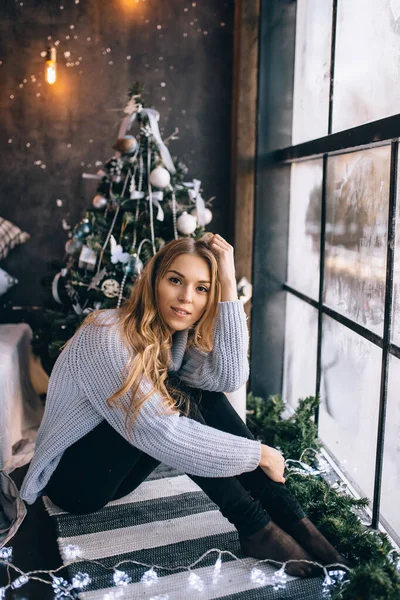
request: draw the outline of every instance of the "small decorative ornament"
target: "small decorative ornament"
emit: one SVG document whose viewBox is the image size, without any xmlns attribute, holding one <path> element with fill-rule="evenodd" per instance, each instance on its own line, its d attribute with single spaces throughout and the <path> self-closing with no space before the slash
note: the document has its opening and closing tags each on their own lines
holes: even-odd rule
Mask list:
<svg viewBox="0 0 400 600">
<path fill-rule="evenodd" d="M 66 276 L 67 274 L 66 269 L 62 269 L 61 271 L 54 276 L 52 283 L 52 294 L 54 299 L 57 303 L 61 305 L 65 304 L 69 304 L 70 298 L 66 287 L 67 281 Z"/>
<path fill-rule="evenodd" d="M 7 562 L 11 562 L 12 558 L 12 547 L 4 547 L 0 549 L 0 559 L 3 560 Z"/>
<path fill-rule="evenodd" d="M 141 579 L 142 582 L 149 586 L 153 584 L 158 580 L 158 576 L 153 567 L 152 568 L 144 573 Z"/>
<path fill-rule="evenodd" d="M 91 233 L 92 233 L 92 228 L 87 218 L 85 218 L 75 227 L 73 233 L 76 238 L 80 240 L 84 239 L 86 237 Z"/>
<path fill-rule="evenodd" d="M 238 283 L 237 286 L 238 297 L 242 302 L 244 305 L 252 296 L 252 286 L 250 282 L 244 277 L 242 277 Z"/>
<path fill-rule="evenodd" d="M 126 264 L 129 260 L 129 253 L 127 252 L 123 252 L 122 245 L 116 243 L 115 237 L 112 234 L 110 239 L 111 249 L 111 261 L 114 265 L 115 264 L 119 262 Z"/>
<path fill-rule="evenodd" d="M 138 256 L 137 253 L 133 253 L 135 254 L 132 254 L 128 262 L 123 266 L 123 270 L 126 275 L 133 275 L 134 278 L 138 277 L 141 273 L 143 269 L 143 263 Z"/>
<path fill-rule="evenodd" d="M 204 213 L 204 225 L 208 225 L 212 220 L 213 216 L 212 212 L 209 208 L 205 208 Z M 191 213 L 197 220 L 197 209 L 193 209 Z"/>
<path fill-rule="evenodd" d="M 11 587 L 12 589 L 16 589 L 21 587 L 26 584 L 29 580 L 28 576 L 24 575 L 22 575 L 16 579 L 11 583 Z"/>
<path fill-rule="evenodd" d="M 160 189 L 165 189 L 170 183 L 170 173 L 163 167 L 159 165 L 151 171 L 149 178 L 151 185 Z"/>
<path fill-rule="evenodd" d="M 77 254 L 82 248 L 83 244 L 83 242 L 75 237 L 73 237 L 67 241 L 65 245 L 65 252 L 71 255 Z"/>
<path fill-rule="evenodd" d="M 85 269 L 89 271 L 94 271 L 96 265 L 97 259 L 97 253 L 86 245 L 84 245 L 81 250 L 79 258 L 79 262 L 78 264 L 79 268 Z"/>
<path fill-rule="evenodd" d="M 204 584 L 200 577 L 195 573 L 191 572 L 189 577 L 188 580 L 190 586 L 198 591 L 202 591 L 204 587 Z"/>
<path fill-rule="evenodd" d="M 179 232 L 185 235 L 189 235 L 195 232 L 197 226 L 197 222 L 196 218 L 184 211 L 177 220 L 177 228 Z"/>
<path fill-rule="evenodd" d="M 113 147 L 113 149 L 121 153 L 121 155 L 128 154 L 133 154 L 138 148 L 138 143 L 135 137 L 131 135 L 127 135 L 118 139 Z"/>
<path fill-rule="evenodd" d="M 114 279 L 107 279 L 102 283 L 101 288 L 101 290 L 106 297 L 109 298 L 113 298 L 118 296 L 120 291 L 120 284 Z"/>
<path fill-rule="evenodd" d="M 72 581 L 72 586 L 77 589 L 82 589 L 87 586 L 91 583 L 91 579 L 89 575 L 86 573 L 78 572 L 73 576 Z"/>
<path fill-rule="evenodd" d="M 98 194 L 93 198 L 92 203 L 95 209 L 102 209 L 106 207 L 108 202 L 106 198 Z"/>
<path fill-rule="evenodd" d="M 124 586 L 128 585 L 131 581 L 130 577 L 124 572 L 117 569 L 116 568 L 113 577 L 115 585 L 120 586 Z"/>
</svg>

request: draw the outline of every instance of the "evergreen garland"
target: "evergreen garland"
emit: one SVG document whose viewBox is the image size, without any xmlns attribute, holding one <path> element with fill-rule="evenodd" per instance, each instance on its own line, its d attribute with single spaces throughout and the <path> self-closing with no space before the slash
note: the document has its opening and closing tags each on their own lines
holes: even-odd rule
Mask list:
<svg viewBox="0 0 400 600">
<path fill-rule="evenodd" d="M 289 488 L 300 503 L 307 515 L 334 546 L 349 559 L 354 566 L 344 580 L 342 585 L 335 585 L 331 590 L 331 598 L 335 600 L 400 600 L 400 554 L 394 550 L 386 534 L 374 530 L 362 524 L 357 512 L 369 505 L 368 498 L 357 499 L 342 491 L 338 485 L 330 485 L 321 475 L 299 474 L 291 472 L 286 479 Z M 286 458 L 297 460 L 304 454 L 307 448 L 320 449 L 321 445 L 317 437 L 317 430 L 312 418 L 319 403 L 319 398 L 310 397 L 300 400 L 299 405 L 294 414 L 288 419 L 281 418 L 286 405 L 279 396 L 271 396 L 267 401 L 250 393 L 247 402 L 249 413 L 247 424 L 255 437 L 264 443 L 279 448 Z"/>
</svg>

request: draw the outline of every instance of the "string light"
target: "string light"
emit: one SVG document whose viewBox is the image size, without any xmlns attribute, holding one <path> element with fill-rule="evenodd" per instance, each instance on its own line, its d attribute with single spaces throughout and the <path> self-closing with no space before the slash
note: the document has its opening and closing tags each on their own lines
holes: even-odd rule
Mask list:
<svg viewBox="0 0 400 600">
<path fill-rule="evenodd" d="M 47 82 L 51 85 L 55 83 L 56 79 L 56 49 L 53 45 L 47 49 L 45 68 L 45 78 Z"/>
<path fill-rule="evenodd" d="M 91 579 L 87 573 L 77 572 L 73 577 L 72 582 L 72 586 L 77 589 L 82 589 L 87 586 L 91 583 Z"/>
<path fill-rule="evenodd" d="M 322 596 L 325 598 L 330 598 L 331 596 L 331 589 L 335 584 L 335 580 L 328 575 L 330 574 L 326 574 L 324 580 L 322 584 Z"/>
<path fill-rule="evenodd" d="M 253 583 L 256 583 L 260 585 L 266 585 L 268 579 L 266 575 L 261 569 L 254 567 L 251 572 L 250 578 Z"/>
<path fill-rule="evenodd" d="M 222 562 L 221 555 L 219 555 L 215 564 L 213 573 L 213 577 L 212 581 L 215 585 L 218 581 L 221 575 Z"/>
<path fill-rule="evenodd" d="M 26 575 L 24 574 L 22 575 L 16 579 L 11 583 L 11 587 L 12 589 L 16 589 L 21 587 L 29 581 L 29 577 Z"/>
<path fill-rule="evenodd" d="M 273 588 L 275 591 L 282 590 L 286 589 L 287 577 L 287 575 L 285 571 L 285 565 L 283 565 L 279 570 L 275 572 L 272 578 Z"/>
<path fill-rule="evenodd" d="M 119 569 L 120 564 L 127 563 L 147 568 L 140 580 L 148 587 L 159 580 L 156 569 L 161 569 L 173 572 L 187 570 L 189 574 L 188 579 L 188 585 L 193 589 L 200 592 L 204 590 L 204 582 L 192 569 L 208 555 L 215 552 L 218 554 L 213 571 L 212 584 L 216 583 L 219 577 L 222 577 L 222 555 L 226 554 L 246 567 L 242 560 L 229 551 L 214 548 L 207 551 L 189 566 L 167 567 L 146 564 L 133 560 L 125 560 L 112 567 L 107 567 L 99 561 L 83 558 L 81 549 L 77 545 L 68 544 L 61 548 L 61 553 L 64 559 L 72 557 L 72 561 L 67 562 L 57 569 L 50 571 L 41 570 L 24 573 L 9 561 L 12 555 L 12 548 L 1 548 L 0 553 L 0 566 L 3 564 L 19 573 L 19 577 L 4 587 L 0 588 L 0 600 L 4 599 L 8 588 L 16 589 L 26 584 L 31 578 L 53 587 L 56 600 L 64 598 L 75 599 L 76 590 L 81 590 L 89 585 L 91 581 L 89 574 L 80 571 L 73 575 L 71 584 L 62 577 L 55 575 L 58 571 L 76 563 L 76 559 L 81 558 L 86 562 L 97 565 L 104 569 L 113 571 L 113 580 L 117 589 L 107 591 L 102 600 L 116 600 L 124 595 L 124 587 L 133 582 L 125 571 Z M 277 563 L 269 559 L 262 559 L 251 566 L 250 581 L 260 586 L 271 585 L 274 590 L 285 590 L 287 581 L 286 563 L 281 564 L 280 568 L 271 576 L 267 576 L 258 565 L 265 563 Z M 328 568 L 316 562 L 306 561 L 310 564 L 321 568 L 325 576 L 322 586 L 324 597 L 329 597 L 331 588 L 341 585 L 348 570 L 346 566 L 342 565 L 336 565 L 336 569 L 328 572 Z M 169 600 L 169 594 L 161 594 L 153 597 L 148 600 Z M 51 582 L 36 576 L 37 573 L 50 575 Z M 290 560 L 291 563 L 304 561 Z"/>
<path fill-rule="evenodd" d="M 76 545 L 69 544 L 65 546 L 64 545 L 61 551 L 64 560 L 74 560 L 77 558 L 83 557 L 80 548 Z"/>
<path fill-rule="evenodd" d="M 148 587 L 149 586 L 156 582 L 158 578 L 158 576 L 153 567 L 152 568 L 144 573 L 141 579 L 141 581 L 145 583 Z"/>
<path fill-rule="evenodd" d="M 194 589 L 200 591 L 202 591 L 204 587 L 204 584 L 200 577 L 195 573 L 191 572 L 188 579 L 189 585 Z"/>
<path fill-rule="evenodd" d="M 62 599 L 69 596 L 69 592 L 71 588 L 69 582 L 63 578 L 61 577 L 53 577 L 52 586 L 53 589 L 55 593 L 55 597 L 57 600 Z"/>
<path fill-rule="evenodd" d="M 12 548 L 10 547 L 2 547 L 4 548 L 0 549 L 0 558 L 6 562 L 10 562 L 12 559 Z"/>
<path fill-rule="evenodd" d="M 124 586 L 128 585 L 131 581 L 130 577 L 123 571 L 121 571 L 117 569 L 116 568 L 114 573 L 113 578 L 115 585 L 120 586 Z"/>
</svg>

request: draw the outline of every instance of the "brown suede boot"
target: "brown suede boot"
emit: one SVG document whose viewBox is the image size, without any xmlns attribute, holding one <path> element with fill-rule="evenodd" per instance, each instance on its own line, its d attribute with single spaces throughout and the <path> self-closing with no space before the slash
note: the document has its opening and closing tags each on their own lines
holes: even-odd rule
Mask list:
<svg viewBox="0 0 400 600">
<path fill-rule="evenodd" d="M 261 559 L 267 559 L 267 558 L 281 562 L 285 562 L 291 559 L 298 560 L 306 560 L 313 561 L 313 559 L 293 538 L 277 526 L 274 522 L 270 521 L 264 528 L 252 535 L 245 538 L 239 535 L 239 539 L 243 550 L 248 556 Z M 285 570 L 290 575 L 301 577 L 307 577 L 312 576 L 315 571 L 314 567 L 304 562 L 297 562 L 288 564 Z"/>
<path fill-rule="evenodd" d="M 350 562 L 334 548 L 310 520 L 306 516 L 294 524 L 289 526 L 285 526 L 285 530 L 302 546 L 315 557 L 316 561 L 324 565 L 339 563 L 351 568 Z"/>
</svg>

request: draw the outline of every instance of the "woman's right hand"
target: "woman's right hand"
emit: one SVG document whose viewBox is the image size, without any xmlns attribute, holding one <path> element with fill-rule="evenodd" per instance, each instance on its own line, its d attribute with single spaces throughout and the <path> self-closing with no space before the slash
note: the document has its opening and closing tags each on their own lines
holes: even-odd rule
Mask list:
<svg viewBox="0 0 400 600">
<path fill-rule="evenodd" d="M 285 483 L 285 479 L 283 476 L 285 466 L 284 462 L 284 458 L 282 454 L 277 450 L 264 444 L 261 444 L 261 456 L 259 465 L 268 476 L 274 481 L 280 483 Z"/>
</svg>

